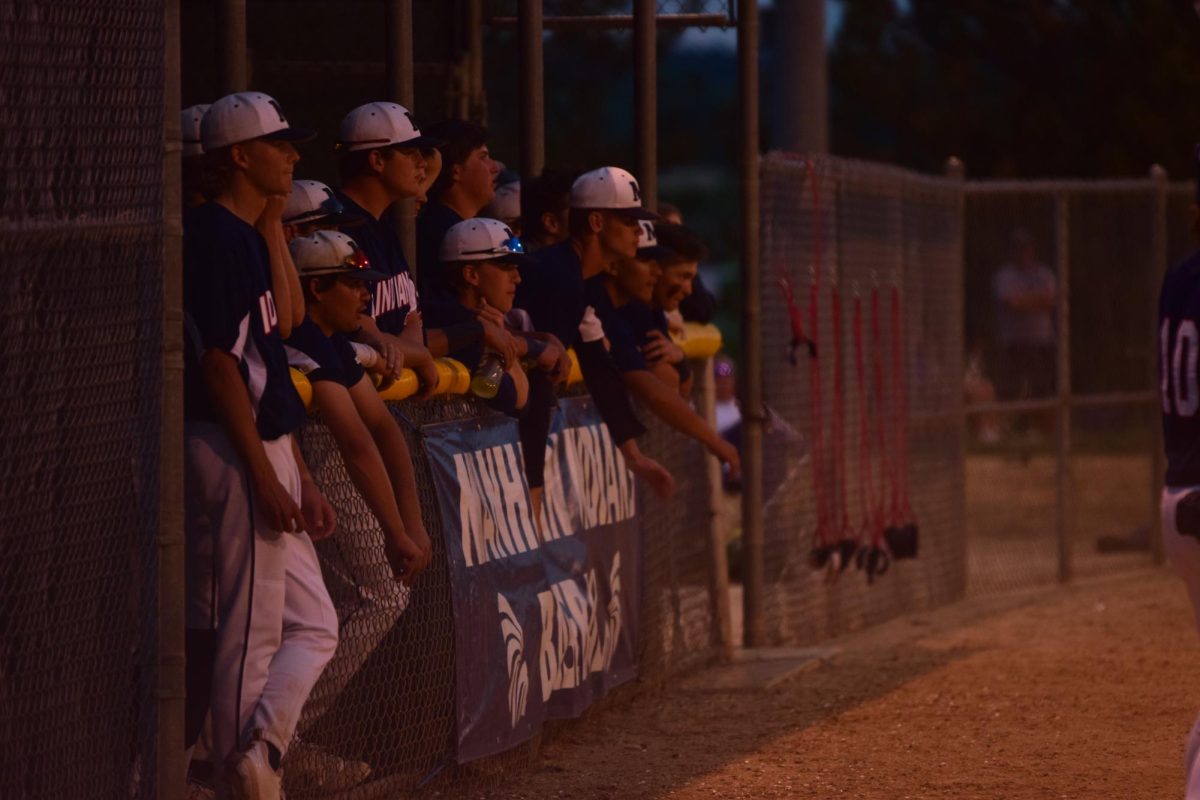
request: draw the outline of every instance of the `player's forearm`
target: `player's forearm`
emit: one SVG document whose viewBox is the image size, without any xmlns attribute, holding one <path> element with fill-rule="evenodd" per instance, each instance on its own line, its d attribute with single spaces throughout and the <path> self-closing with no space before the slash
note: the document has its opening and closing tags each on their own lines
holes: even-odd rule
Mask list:
<svg viewBox="0 0 1200 800">
<path fill-rule="evenodd" d="M 209 350 L 201 360 L 202 379 L 222 425 L 236 452 L 256 485 L 276 475 L 266 454 L 254 417 L 249 395 L 239 372 L 237 362 L 232 355 L 220 350 Z"/>
<path fill-rule="evenodd" d="M 404 436 L 395 422 L 389 417 L 370 426 L 370 432 L 377 445 L 391 483 L 393 493 L 406 529 L 424 528 L 416 485 L 411 455 Z"/>
<path fill-rule="evenodd" d="M 682 398 L 675 389 L 668 387 L 650 372 L 645 370 L 636 370 L 623 374 L 623 380 L 632 393 L 657 416 L 677 431 L 693 438 L 711 448 L 718 445 L 719 436 Z"/>
<path fill-rule="evenodd" d="M 374 441 L 360 420 L 336 421 L 329 416 L 328 423 L 346 467 L 349 477 L 388 538 L 394 541 L 406 534 L 406 527 L 394 494 L 386 464 Z"/>
<path fill-rule="evenodd" d="M 279 327 L 281 336 L 285 339 L 289 337 L 293 328 L 303 321 L 305 306 L 298 273 L 290 256 L 282 224 L 262 224 L 258 229 L 266 241 L 269 255 L 272 289 L 275 301 Z"/>
<path fill-rule="evenodd" d="M 478 345 L 483 342 L 484 337 L 482 324 L 477 321 L 472 321 L 439 328 L 425 328 L 425 345 L 434 358 L 446 357 L 460 350 Z"/>
<path fill-rule="evenodd" d="M 645 430 L 633 411 L 626 391 L 620 379 L 620 373 L 605 349 L 602 341 L 576 344 L 576 351 L 585 383 L 595 402 L 598 410 L 609 430 L 615 444 L 620 446 L 642 434 Z"/>
</svg>

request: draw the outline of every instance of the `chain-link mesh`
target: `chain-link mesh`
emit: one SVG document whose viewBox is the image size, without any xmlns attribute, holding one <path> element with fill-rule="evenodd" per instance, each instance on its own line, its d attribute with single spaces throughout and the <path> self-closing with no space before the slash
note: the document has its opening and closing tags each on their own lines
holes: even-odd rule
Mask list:
<svg viewBox="0 0 1200 800">
<path fill-rule="evenodd" d="M 971 183 L 967 189 L 965 255 L 968 364 L 974 402 L 1045 400 L 1042 407 L 1016 412 L 1001 408 L 970 416 L 967 464 L 971 583 L 974 590 L 1017 588 L 1053 580 L 1060 572 L 1060 536 L 1067 538 L 1071 571 L 1079 575 L 1103 573 L 1149 562 L 1156 509 L 1153 453 L 1156 418 L 1152 394 L 1155 303 L 1166 258 L 1186 250 L 1185 214 L 1170 191 L 1162 210 L 1159 183 L 1149 180 L 1105 182 Z M 1052 272 L 1056 292 L 1064 292 L 1069 309 L 1071 413 L 1069 475 L 1060 479 L 1056 347 L 1063 330 L 1055 308 L 1046 309 L 1054 328 L 1036 353 L 1003 328 L 1002 280 L 1024 261 Z M 1067 258 L 1065 285 L 1060 261 Z M 1060 487 L 1068 503 L 1059 507 Z"/>
<path fill-rule="evenodd" d="M 162 322 L 164 25 L 162 3 L 133 0 L 102 2 L 62 2 L 0 5 L 0 259 L 5 271 L 4 301 L 0 306 L 0 370 L 5 388 L 0 403 L 0 796 L 7 798 L 154 797 L 155 773 L 156 601 Z"/>
<path fill-rule="evenodd" d="M 455 640 L 450 578 L 438 503 L 420 431 L 422 425 L 466 419 L 489 412 L 467 397 L 395 404 L 392 410 L 407 438 L 413 459 L 422 512 L 433 547 L 433 562 L 411 592 L 393 581 L 384 553 L 382 532 L 349 477 L 330 431 L 317 414 L 301 429 L 300 442 L 308 466 L 338 514 L 337 535 L 317 545 L 325 579 L 341 620 L 338 650 L 309 698 L 284 772 L 289 798 L 324 798 L 354 788 L 354 797 L 390 797 L 416 790 L 437 775 L 436 788 L 457 792 L 486 792 L 530 766 L 546 733 L 504 754 L 461 767 L 454 765 L 455 721 Z M 702 448 L 643 415 L 650 425 L 640 447 L 679 477 L 680 491 L 667 502 L 642 496 L 641 525 L 644 537 L 644 575 L 639 668 L 642 680 L 658 686 L 667 676 L 710 658 L 714 646 L 707 543 L 708 484 L 694 466 L 702 460 Z"/>
<path fill-rule="evenodd" d="M 775 642 L 811 642 L 908 611 L 951 600 L 964 592 L 965 576 L 961 411 L 962 337 L 960 249 L 961 237 L 961 184 L 923 176 L 890 167 L 829 158 L 803 159 L 774 153 L 764 160 L 762 170 L 764 390 L 766 403 L 791 428 L 806 435 L 806 448 L 782 447 L 782 434 L 768 429 L 764 448 L 767 635 Z M 889 304 L 893 285 L 900 291 L 903 325 L 902 368 L 906 374 L 912 508 L 920 526 L 920 557 L 895 563 L 871 585 L 851 567 L 833 585 L 824 585 L 825 573 L 808 566 L 818 520 L 815 491 L 825 492 L 836 538 L 859 536 L 863 526 L 861 479 L 874 488 L 866 501 L 884 489 L 889 472 L 876 446 L 860 456 L 859 376 L 856 364 L 855 328 L 861 329 L 867 386 L 871 388 L 874 357 L 879 354 L 884 388 L 882 405 L 867 388 L 865 412 L 870 420 L 887 417 L 895 402 Z M 787 358 L 792 333 L 787 302 L 776 281 L 788 279 L 807 335 L 816 339 L 817 371 L 811 380 L 809 354 L 801 347 L 794 367 Z M 817 330 L 810 325 L 811 285 L 820 270 Z M 841 296 L 840 357 L 834 335 L 834 292 Z M 881 337 L 872 336 L 872 298 L 879 294 Z M 837 396 L 835 369 L 841 363 L 841 397 Z M 841 407 L 840 438 L 834 416 Z M 855 317 L 856 298 L 862 305 L 862 317 Z M 889 442 L 897 420 L 889 418 Z"/>
</svg>

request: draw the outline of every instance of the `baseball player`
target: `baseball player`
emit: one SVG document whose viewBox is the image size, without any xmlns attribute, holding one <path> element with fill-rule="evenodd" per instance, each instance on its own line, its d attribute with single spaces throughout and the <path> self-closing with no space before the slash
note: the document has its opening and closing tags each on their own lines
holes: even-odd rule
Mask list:
<svg viewBox="0 0 1200 800">
<path fill-rule="evenodd" d="M 645 431 L 633 412 L 620 379 L 620 373 L 604 343 L 605 331 L 587 296 L 585 281 L 603 272 L 616 259 L 636 255 L 640 219 L 653 219 L 655 215 L 641 207 L 639 186 L 633 176 L 621 168 L 607 167 L 583 174 L 574 183 L 570 193 L 569 238 L 537 251 L 517 290 L 516 306 L 529 312 L 534 329 L 552 334 L 576 352 L 586 383 L 614 441 L 625 457 L 627 467 L 663 497 L 674 492 L 674 479 L 659 463 L 641 453 L 635 438 Z"/>
<path fill-rule="evenodd" d="M 451 119 L 430 127 L 430 135 L 439 140 L 438 150 L 442 157 L 442 171 L 428 192 L 429 202 L 422 208 L 417 220 L 417 266 L 422 293 L 442 285 L 438 277 L 440 267 L 439 251 L 446 232 L 456 223 L 475 217 L 495 197 L 495 180 L 500 170 L 499 162 L 492 159 L 487 144 L 487 132 L 485 128 L 469 121 Z"/>
<path fill-rule="evenodd" d="M 363 223 L 347 230 L 364 251 L 373 268 L 390 276 L 373 286 L 371 312 L 364 318 L 359 340 L 377 348 L 389 363 L 402 356 L 404 364 L 416 372 L 427 392 L 436 387 L 437 373 L 432 360 L 468 343 L 483 341 L 492 349 L 515 359 L 515 343 L 507 332 L 481 319 L 446 329 L 425 329 L 416 312 L 419 298 L 398 235 L 383 215 L 394 202 L 422 195 L 426 160 L 421 151 L 433 147 L 438 141 L 422 135 L 409 112 L 395 103 L 375 102 L 354 108 L 341 122 L 339 146 L 342 185 L 339 197 L 348 213 Z"/>
<path fill-rule="evenodd" d="M 235 798 L 278 798 L 280 789 L 279 767 L 307 696 L 337 646 L 337 623 L 310 537 L 328 536 L 335 528 L 333 511 L 312 480 L 291 435 L 304 420 L 304 410 L 292 384 L 280 332 L 281 322 L 267 243 L 257 225 L 272 198 L 287 197 L 298 156 L 293 143 L 311 138 L 312 132 L 291 128 L 276 102 L 264 94 L 249 92 L 226 96 L 215 102 L 202 119 L 201 138 L 214 175 L 215 199 L 187 212 L 184 237 L 185 367 L 185 497 L 189 627 L 215 630 L 211 707 L 214 758 L 221 765 L 220 792 Z"/>
<path fill-rule="evenodd" d="M 611 355 L 621 374 L 622 381 L 629 392 L 667 424 L 702 443 L 714 456 L 729 465 L 732 475 L 739 473 L 739 459 L 737 450 L 706 423 L 679 394 L 677 380 L 669 385 L 651 370 L 628 320 L 616 310 L 631 303 L 648 304 L 660 274 L 655 259 L 664 257 L 668 252 L 655 240 L 653 223 L 643 220 L 640 225 L 642 247 L 637 248 L 633 257 L 618 258 L 608 270 L 586 281 L 586 294 L 602 323 L 609 342 Z"/>
<path fill-rule="evenodd" d="M 1196 622 L 1200 627 L 1200 414 L 1200 369 L 1200 249 L 1167 272 L 1161 291 L 1159 309 L 1159 361 L 1162 419 L 1167 468 L 1161 504 L 1165 552 L 1172 566 L 1185 583 L 1193 606 Z M 1200 722 L 1198 718 L 1189 736 L 1185 758 L 1187 800 L 1200 800 Z M 1200 180 L 1198 176 L 1194 212 L 1200 207 Z M 1194 154 L 1197 171 L 1200 177 L 1200 144 Z"/>
<path fill-rule="evenodd" d="M 520 199 L 521 215 L 521 237 L 527 251 L 532 253 L 542 248 L 565 240 L 568 235 L 568 220 L 571 187 L 580 174 L 574 171 L 555 169 L 547 169 L 521 189 Z"/>
<path fill-rule="evenodd" d="M 335 500 L 343 514 L 363 502 L 379 526 L 339 531 L 338 548 L 322 560 L 334 597 L 352 597 L 351 612 L 341 623 L 342 638 L 351 646 L 337 652 L 336 669 L 328 670 L 314 692 L 305 713 L 306 726 L 328 708 L 407 605 L 408 594 L 395 584 L 396 579 L 410 587 L 431 560 L 431 544 L 422 518 L 410 453 L 402 432 L 359 363 L 350 335 L 359 328 L 360 318 L 371 298 L 367 284 L 387 277 L 372 269 L 356 243 L 342 232 L 320 231 L 291 240 L 289 247 L 300 274 L 308 316 L 285 343 L 290 365 L 304 373 L 313 387 L 313 399 L 333 437 L 358 495 Z M 341 475 L 341 464 L 314 460 L 310 465 L 319 486 L 332 486 L 333 470 Z"/>
</svg>

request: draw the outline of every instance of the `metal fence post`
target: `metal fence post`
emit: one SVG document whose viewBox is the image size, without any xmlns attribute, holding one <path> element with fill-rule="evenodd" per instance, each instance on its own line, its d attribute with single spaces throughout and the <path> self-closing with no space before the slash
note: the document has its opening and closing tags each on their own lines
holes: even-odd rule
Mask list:
<svg viewBox="0 0 1200 800">
<path fill-rule="evenodd" d="M 246 14 L 245 0 L 220 0 L 216 7 L 217 49 L 217 77 L 218 95 L 224 95 L 248 90 Z"/>
<path fill-rule="evenodd" d="M 414 88 L 412 0 L 387 0 L 385 8 L 386 61 L 385 65 L 386 97 L 414 113 Z M 419 269 L 415 257 L 415 205 L 413 200 L 405 199 L 393 205 L 389 212 L 399 232 L 406 260 L 414 274 L 419 278 Z"/>
<path fill-rule="evenodd" d="M 743 296 L 741 325 L 744 363 L 740 390 L 743 421 L 743 577 L 744 643 L 748 648 L 765 644 L 765 622 L 763 614 L 765 584 L 762 461 L 763 416 L 761 303 L 760 290 L 759 103 L 758 90 L 759 19 L 757 0 L 743 0 L 739 3 L 737 35 L 740 114 L 741 223 L 741 279 Z"/>
<path fill-rule="evenodd" d="M 1070 244 L 1069 195 L 1064 189 L 1055 193 L 1056 266 L 1057 276 L 1057 364 L 1056 485 L 1056 527 L 1058 550 L 1058 577 L 1060 582 L 1070 582 L 1072 575 L 1072 500 L 1071 438 L 1070 312 Z"/>
<path fill-rule="evenodd" d="M 706 493 L 709 551 L 709 588 L 712 605 L 711 611 L 714 627 L 711 633 L 711 641 L 717 648 L 720 660 L 726 662 L 731 659 L 733 646 L 728 565 L 722 510 L 724 492 L 721 465 L 714 457 L 706 456 Z M 697 412 L 715 430 L 715 357 L 704 360 L 702 367 L 695 370 L 697 386 L 693 395 L 697 403 Z"/>
<path fill-rule="evenodd" d="M 520 169 L 522 182 L 526 184 L 543 171 L 545 154 L 543 31 L 543 13 L 542 0 L 519 0 L 518 10 L 519 72 L 520 99 L 519 104 Z"/>
<path fill-rule="evenodd" d="M 643 205 L 652 210 L 657 209 L 657 70 L 656 47 L 656 0 L 635 0 L 633 8 L 635 137 L 636 145 L 636 175 L 640 185 Z"/>
<path fill-rule="evenodd" d="M 1150 325 L 1150 342 L 1156 342 L 1158 336 L 1157 313 L 1157 304 L 1161 281 L 1168 266 L 1168 174 L 1162 166 L 1155 164 L 1150 168 L 1150 177 L 1154 184 L 1154 210 L 1152 238 L 1151 267 L 1149 271 Z M 1162 537 L 1160 502 L 1162 486 L 1165 476 L 1165 458 L 1162 439 L 1162 429 L 1157 417 L 1159 405 L 1157 401 L 1148 408 L 1151 415 L 1150 470 L 1150 528 L 1153 559 L 1155 564 L 1162 564 L 1165 559 Z M 1148 361 L 1148 387 L 1156 398 L 1159 396 L 1158 349 L 1155 345 Z"/>
<path fill-rule="evenodd" d="M 179 800 L 184 796 L 186 780 L 183 752 L 186 686 L 185 671 L 183 505 L 183 396 L 182 225 L 181 143 L 180 112 L 181 103 L 180 18 L 179 0 L 166 0 L 164 11 L 163 265 L 162 284 L 162 374 L 159 449 L 159 532 L 157 540 L 157 609 L 155 623 L 157 633 L 156 742 L 155 768 L 157 800 Z"/>
</svg>

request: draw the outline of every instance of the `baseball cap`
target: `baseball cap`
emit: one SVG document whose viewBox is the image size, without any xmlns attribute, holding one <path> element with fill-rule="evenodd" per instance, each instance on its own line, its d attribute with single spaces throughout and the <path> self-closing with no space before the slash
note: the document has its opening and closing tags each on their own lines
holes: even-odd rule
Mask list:
<svg viewBox="0 0 1200 800">
<path fill-rule="evenodd" d="M 370 268 L 368 259 L 352 238 L 340 232 L 320 230 L 311 235 L 293 239 L 287 246 L 301 278 L 350 275 L 368 281 L 385 281 L 389 276 Z"/>
<path fill-rule="evenodd" d="M 656 260 L 671 254 L 671 250 L 658 242 L 654 221 L 644 220 L 639 220 L 639 233 L 637 255 L 638 259 L 651 260 Z"/>
<path fill-rule="evenodd" d="M 292 181 L 292 189 L 284 208 L 282 218 L 283 223 L 288 225 L 318 222 L 329 225 L 341 225 L 359 222 L 358 218 L 344 213 L 343 205 L 328 186 L 319 181 L 298 179 Z"/>
<path fill-rule="evenodd" d="M 570 195 L 570 207 L 581 209 L 615 211 L 634 218 L 651 220 L 658 219 L 656 214 L 642 207 L 640 189 L 633 175 L 619 167 L 605 167 L 582 174 L 572 185 Z"/>
<path fill-rule="evenodd" d="M 346 152 L 400 146 L 426 150 L 437 146 L 441 143 L 435 138 L 422 135 L 411 113 L 400 105 L 388 102 L 372 102 L 360 106 L 347 113 L 340 126 L 337 149 Z"/>
<path fill-rule="evenodd" d="M 508 225 L 498 220 L 479 217 L 457 222 L 445 234 L 439 252 L 439 262 L 458 262 L 495 261 L 520 265 L 529 261 L 522 244 Z"/>
<path fill-rule="evenodd" d="M 197 104 L 181 110 L 182 157 L 186 158 L 204 155 L 204 150 L 201 141 L 201 122 L 205 114 L 210 108 L 210 104 Z"/>
<path fill-rule="evenodd" d="M 520 184 L 519 179 L 501 184 L 496 188 L 494 197 L 485 210 L 491 217 L 503 220 L 515 220 L 521 218 L 521 203 Z"/>
<path fill-rule="evenodd" d="M 280 140 L 298 142 L 311 140 L 317 134 L 310 128 L 291 128 L 278 103 L 272 98 L 259 92 L 242 92 L 224 96 L 212 104 L 201 121 L 201 139 L 204 150 L 208 152 L 237 143 L 258 139 Z"/>
</svg>

